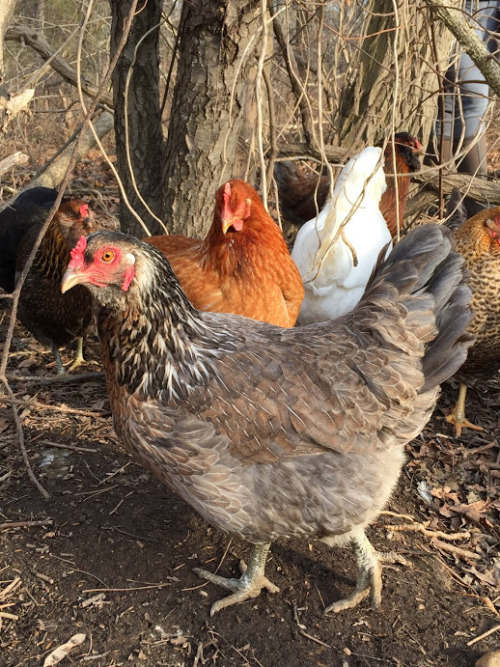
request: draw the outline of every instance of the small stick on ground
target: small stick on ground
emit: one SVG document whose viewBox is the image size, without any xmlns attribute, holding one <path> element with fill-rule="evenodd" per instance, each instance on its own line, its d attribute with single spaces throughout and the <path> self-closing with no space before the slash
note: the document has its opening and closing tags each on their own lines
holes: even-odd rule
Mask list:
<svg viewBox="0 0 500 667">
<path fill-rule="evenodd" d="M 384 528 L 391 531 L 398 532 L 406 531 L 407 532 L 419 532 L 427 537 L 444 539 L 448 541 L 467 540 L 471 537 L 470 533 L 467 531 L 456 533 L 447 533 L 438 530 L 436 531 L 428 529 L 427 526 L 431 524 L 429 521 L 422 523 L 417 523 L 397 525 L 385 525 Z"/>
<path fill-rule="evenodd" d="M 14 522 L 10 522 L 0 523 L 0 529 L 7 529 L 23 527 L 43 526 L 48 525 L 52 525 L 53 521 L 52 519 L 46 519 L 44 520 L 31 520 Z"/>
<path fill-rule="evenodd" d="M 19 403 L 18 399 L 15 399 L 14 394 L 5 376 L 0 378 L 2 380 L 11 402 L 12 411 L 18 437 L 18 443 L 27 472 L 30 479 L 42 496 L 46 499 L 50 498 L 49 494 L 36 477 L 32 468 L 26 451 L 24 433 L 18 411 L 15 406 L 15 403 Z"/>
<path fill-rule="evenodd" d="M 436 538 L 433 538 L 430 543 L 432 547 L 446 551 L 455 555 L 463 560 L 480 560 L 481 556 L 480 555 L 470 551 L 462 549 L 454 545 L 446 543 L 441 541 Z"/>
<path fill-rule="evenodd" d="M 22 382 L 25 384 L 49 385 L 54 384 L 66 384 L 97 380 L 104 380 L 104 372 L 88 372 L 72 375 L 68 374 L 57 376 L 46 377 L 30 376 L 23 376 L 8 374 L 7 377 L 11 382 Z"/>
<path fill-rule="evenodd" d="M 467 643 L 467 646 L 470 646 L 483 639 L 487 637 L 497 631 L 500 630 L 500 623 L 499 625 L 495 626 L 481 635 L 475 638 Z"/>
<path fill-rule="evenodd" d="M 309 634 L 305 630 L 306 626 L 299 621 L 298 614 L 298 610 L 297 605 L 293 605 L 293 611 L 294 619 L 296 623 L 298 630 L 299 634 L 310 640 L 327 648 L 331 648 L 330 645 L 315 637 Z"/>
<path fill-rule="evenodd" d="M 46 440 L 40 440 L 40 444 L 46 445 L 52 447 L 66 449 L 80 452 L 95 453 L 99 450 L 93 448 L 88 448 L 70 445 L 62 443 L 58 443 Z"/>
</svg>

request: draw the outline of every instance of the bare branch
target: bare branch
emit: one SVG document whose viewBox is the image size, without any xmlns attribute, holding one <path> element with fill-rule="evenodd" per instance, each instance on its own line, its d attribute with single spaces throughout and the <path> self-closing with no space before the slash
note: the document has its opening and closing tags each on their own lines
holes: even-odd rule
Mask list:
<svg viewBox="0 0 500 667">
<path fill-rule="evenodd" d="M 476 34 L 473 27 L 466 19 L 461 9 L 452 7 L 448 1 L 444 0 L 425 0 L 426 4 L 431 8 L 439 19 L 445 24 L 468 54 L 483 74 L 487 82 L 496 94 L 500 96 L 500 65 L 483 42 Z"/>
<path fill-rule="evenodd" d="M 28 44 L 32 48 L 45 60 L 50 62 L 51 67 L 56 71 L 68 82 L 75 86 L 79 85 L 76 70 L 72 67 L 59 55 L 52 48 L 47 41 L 43 39 L 37 31 L 28 29 L 25 26 L 15 25 L 7 29 L 4 40 L 9 41 L 17 41 Z M 98 88 L 82 77 L 80 84 L 83 91 L 90 97 L 95 98 L 98 92 Z M 113 99 L 112 94 L 106 91 L 102 91 L 99 95 L 99 101 L 113 109 Z"/>
<path fill-rule="evenodd" d="M 18 151 L 5 158 L 0 161 L 0 176 L 7 172 L 14 167 L 17 166 L 26 164 L 28 161 L 28 156 L 20 151 Z"/>
</svg>

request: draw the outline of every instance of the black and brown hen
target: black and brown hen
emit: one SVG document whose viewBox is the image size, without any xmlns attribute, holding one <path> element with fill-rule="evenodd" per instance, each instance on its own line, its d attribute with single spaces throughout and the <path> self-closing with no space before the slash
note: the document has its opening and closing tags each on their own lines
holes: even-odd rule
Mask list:
<svg viewBox="0 0 500 667">
<path fill-rule="evenodd" d="M 461 436 L 462 428 L 483 429 L 466 419 L 465 408 L 467 387 L 483 383 L 495 375 L 500 368 L 500 293 L 499 289 L 500 273 L 500 206 L 485 209 L 460 223 L 466 215 L 459 205 L 456 221 L 452 218 L 451 225 L 456 227 L 453 233 L 457 251 L 463 256 L 470 275 L 469 282 L 473 293 L 472 304 L 474 316 L 468 330 L 475 338 L 475 343 L 470 349 L 466 360 L 456 376 L 460 383 L 459 395 L 454 410 L 447 416 L 447 420 L 454 425 L 456 437 Z M 456 192 L 453 196 L 453 202 L 459 201 Z"/>
<path fill-rule="evenodd" d="M 464 332 L 471 318 L 463 258 L 453 251 L 449 230 L 430 225 L 410 231 L 375 272 L 361 301 L 352 312 L 337 320 L 287 329 L 233 315 L 197 311 L 191 306 L 165 257 L 152 246 L 115 232 L 99 232 L 79 240 L 62 283 L 63 292 L 77 285 L 88 285 L 97 303 L 97 321 L 115 429 L 133 456 L 182 497 L 211 524 L 254 544 L 249 564 L 239 579 L 227 579 L 199 569 L 196 574 L 234 592 L 214 604 L 211 612 L 259 595 L 261 589 L 278 590 L 265 576 L 266 557 L 272 540 L 291 537 L 318 538 L 329 545 L 352 541 L 361 573 L 354 594 L 327 607 L 328 612 L 353 607 L 370 592 L 375 606 L 381 600 L 381 560 L 365 535 L 365 529 L 377 516 L 394 490 L 404 459 L 404 445 L 421 432 L 435 406 L 440 383 L 450 377 L 464 361 L 471 338 Z"/>
<path fill-rule="evenodd" d="M 77 338 L 78 346 L 73 367 L 77 367 L 83 360 L 82 350 L 83 336 L 90 324 L 92 317 L 92 300 L 89 292 L 83 285 L 72 295 L 63 295 L 60 290 L 60 283 L 70 257 L 70 251 L 82 234 L 88 234 L 96 228 L 90 216 L 88 204 L 81 199 L 63 201 L 49 224 L 20 293 L 17 315 L 20 322 L 43 344 L 51 347 L 55 355 L 58 373 L 64 372 L 58 348 Z M 14 285 L 23 269 L 34 245 L 47 214 L 45 210 L 45 215 L 40 219 L 32 217 L 30 226 L 17 244 Z"/>
</svg>

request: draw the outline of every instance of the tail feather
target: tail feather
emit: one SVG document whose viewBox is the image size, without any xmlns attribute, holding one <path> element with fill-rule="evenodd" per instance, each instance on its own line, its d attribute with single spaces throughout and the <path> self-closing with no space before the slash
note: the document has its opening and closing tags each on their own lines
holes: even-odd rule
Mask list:
<svg viewBox="0 0 500 667">
<path fill-rule="evenodd" d="M 407 321 L 417 338 L 426 343 L 422 362 L 425 381 L 420 393 L 431 390 L 454 375 L 466 359 L 468 349 L 475 340 L 468 332 L 467 328 L 472 318 L 470 303 L 472 293 L 467 283 L 468 273 L 463 259 L 454 249 L 454 244 L 451 231 L 440 225 L 424 225 L 411 232 L 398 243 L 385 263 L 378 268 L 366 293 L 367 297 L 388 283 L 397 289 L 400 301 L 408 311 Z"/>
</svg>

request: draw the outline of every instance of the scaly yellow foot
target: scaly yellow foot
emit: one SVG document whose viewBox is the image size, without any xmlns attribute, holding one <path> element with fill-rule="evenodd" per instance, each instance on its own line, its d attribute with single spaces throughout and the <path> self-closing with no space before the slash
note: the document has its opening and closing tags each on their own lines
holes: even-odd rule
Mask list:
<svg viewBox="0 0 500 667">
<path fill-rule="evenodd" d="M 386 553 L 377 552 L 371 544 L 363 531 L 352 540 L 358 566 L 359 570 L 359 574 L 355 589 L 352 594 L 345 598 L 337 601 L 329 605 L 325 610 L 325 614 L 331 612 L 337 613 L 343 610 L 353 608 L 369 595 L 371 595 L 371 600 L 374 607 L 380 606 L 382 589 L 381 562 L 398 563 L 405 565 L 410 565 L 403 556 L 392 552 Z"/>
<path fill-rule="evenodd" d="M 210 582 L 235 591 L 233 594 L 214 603 L 211 608 L 210 615 L 212 616 L 219 611 L 224 608 L 243 601 L 257 597 L 264 588 L 273 593 L 279 592 L 279 588 L 267 579 L 264 574 L 267 555 L 270 547 L 270 543 L 262 545 L 254 545 L 250 558 L 248 568 L 244 563 L 240 563 L 240 567 L 242 574 L 239 579 L 227 578 L 219 576 L 200 568 L 194 568 L 194 573 Z"/>
</svg>

